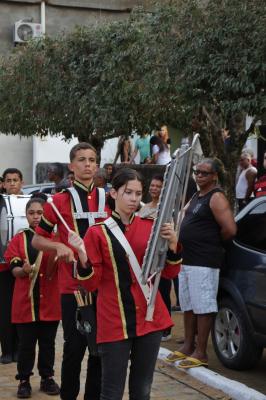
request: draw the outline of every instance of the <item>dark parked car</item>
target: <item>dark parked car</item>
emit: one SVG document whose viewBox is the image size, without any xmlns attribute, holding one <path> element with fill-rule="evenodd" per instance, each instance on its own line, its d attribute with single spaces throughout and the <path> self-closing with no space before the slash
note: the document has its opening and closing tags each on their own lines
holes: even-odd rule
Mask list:
<svg viewBox="0 0 266 400">
<path fill-rule="evenodd" d="M 239 370 L 250 368 L 260 359 L 263 349 L 266 345 L 266 196 L 254 200 L 243 209 L 236 217 L 238 229 L 236 237 L 228 247 L 226 253 L 225 267 L 222 271 L 220 281 L 218 297 L 219 310 L 216 316 L 212 331 L 212 339 L 217 356 L 226 367 Z"/>
</svg>

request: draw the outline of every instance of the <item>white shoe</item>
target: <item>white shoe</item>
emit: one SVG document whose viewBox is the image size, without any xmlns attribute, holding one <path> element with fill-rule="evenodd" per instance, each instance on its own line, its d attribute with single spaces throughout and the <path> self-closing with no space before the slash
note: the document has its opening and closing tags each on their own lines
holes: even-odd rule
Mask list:
<svg viewBox="0 0 266 400">
<path fill-rule="evenodd" d="M 168 334 L 164 335 L 163 334 L 161 341 L 165 342 L 170 340 L 172 337 L 171 333 Z"/>
</svg>

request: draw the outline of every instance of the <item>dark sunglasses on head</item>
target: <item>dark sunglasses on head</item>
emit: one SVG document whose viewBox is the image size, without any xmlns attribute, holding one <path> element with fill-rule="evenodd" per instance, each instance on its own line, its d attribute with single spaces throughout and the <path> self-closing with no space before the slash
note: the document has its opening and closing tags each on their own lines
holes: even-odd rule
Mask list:
<svg viewBox="0 0 266 400">
<path fill-rule="evenodd" d="M 194 169 L 194 173 L 197 177 L 197 175 L 202 175 L 203 177 L 207 177 L 209 175 L 213 174 L 213 172 L 198 170 L 200 169 L 196 169 L 195 171 Z"/>
</svg>

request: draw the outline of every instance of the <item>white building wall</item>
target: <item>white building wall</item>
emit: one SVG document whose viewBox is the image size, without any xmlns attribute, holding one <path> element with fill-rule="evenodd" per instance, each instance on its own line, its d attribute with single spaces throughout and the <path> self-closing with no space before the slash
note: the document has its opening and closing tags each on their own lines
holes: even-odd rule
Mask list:
<svg viewBox="0 0 266 400">
<path fill-rule="evenodd" d="M 32 141 L 33 141 L 32 137 L 30 138 L 20 138 L 19 135 L 6 135 L 0 134 L 0 176 L 6 168 L 18 168 L 22 172 L 24 179 L 25 184 L 29 184 L 32 182 L 33 154 L 32 147 L 33 149 Z"/>
<path fill-rule="evenodd" d="M 31 176 L 32 183 L 35 183 L 36 175 L 35 177 L 36 165 L 39 163 L 47 163 L 54 162 L 69 163 L 69 155 L 70 149 L 79 141 L 75 138 L 68 142 L 64 141 L 62 136 L 52 136 L 48 135 L 48 136 L 44 138 L 36 137 L 33 138 L 33 163 L 32 178 Z"/>
<path fill-rule="evenodd" d="M 30 183 L 35 183 L 35 175 L 36 165 L 39 163 L 47 163 L 54 162 L 69 163 L 69 153 L 71 149 L 78 141 L 75 137 L 71 141 L 65 142 L 62 136 L 58 136 L 56 137 L 48 135 L 46 138 L 34 137 L 33 140 L 33 151 L 32 163 L 33 167 L 32 172 Z M 101 153 L 101 168 L 106 163 L 113 163 L 116 154 L 117 148 L 118 138 L 114 138 L 112 139 L 106 140 Z M 132 148 L 134 148 L 134 143 L 138 135 L 135 135 L 133 139 L 131 139 L 132 144 Z M 137 164 L 139 161 L 139 155 L 137 155 L 135 161 Z M 121 161 L 118 159 L 118 163 Z"/>
</svg>

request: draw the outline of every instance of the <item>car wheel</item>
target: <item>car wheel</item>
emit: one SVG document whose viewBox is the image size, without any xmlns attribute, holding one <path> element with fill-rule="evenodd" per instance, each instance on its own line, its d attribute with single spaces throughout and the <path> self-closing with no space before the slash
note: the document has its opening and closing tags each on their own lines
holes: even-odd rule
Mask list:
<svg viewBox="0 0 266 400">
<path fill-rule="evenodd" d="M 229 298 L 224 298 L 220 304 L 218 313 L 216 315 L 212 330 L 212 339 L 215 351 L 217 356 L 224 366 L 232 369 L 241 370 L 250 368 L 254 366 L 260 358 L 262 353 L 263 348 L 257 345 L 251 337 L 248 331 L 244 315 L 238 308 L 236 304 Z"/>
</svg>

